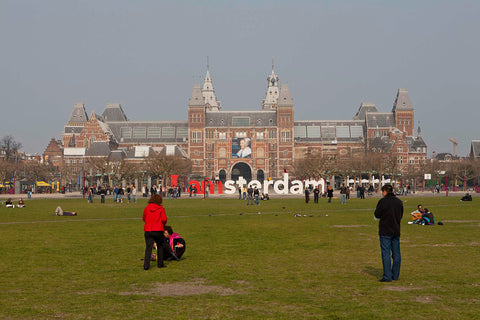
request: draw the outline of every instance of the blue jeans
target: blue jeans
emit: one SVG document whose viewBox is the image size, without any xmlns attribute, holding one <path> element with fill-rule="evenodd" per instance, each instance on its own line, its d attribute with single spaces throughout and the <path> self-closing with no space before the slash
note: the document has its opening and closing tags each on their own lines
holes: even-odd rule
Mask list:
<svg viewBox="0 0 480 320">
<path fill-rule="evenodd" d="M 341 204 L 346 204 L 346 194 L 341 194 Z"/>
<path fill-rule="evenodd" d="M 398 280 L 399 276 L 401 263 L 400 242 L 400 236 L 380 236 L 380 243 L 382 259 L 383 269 L 383 276 L 382 278 L 389 281 L 394 280 Z"/>
</svg>

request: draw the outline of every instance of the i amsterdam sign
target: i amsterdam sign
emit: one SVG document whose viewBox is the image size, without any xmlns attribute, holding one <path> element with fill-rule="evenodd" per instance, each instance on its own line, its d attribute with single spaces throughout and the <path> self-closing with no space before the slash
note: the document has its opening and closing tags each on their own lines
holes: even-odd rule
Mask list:
<svg viewBox="0 0 480 320">
<path fill-rule="evenodd" d="M 255 187 L 260 190 L 265 194 L 269 194 L 269 187 L 272 186 L 275 194 L 303 194 L 304 190 L 311 186 L 314 188 L 318 186 L 321 193 L 325 193 L 325 181 L 323 178 L 319 180 L 303 180 L 305 181 L 297 180 L 289 181 L 289 177 L 288 173 L 284 173 L 283 179 L 274 181 L 272 180 L 264 180 L 263 184 L 257 180 L 253 180 L 248 183 L 243 177 L 239 177 L 237 181 L 231 180 L 226 180 L 224 184 L 219 180 L 214 181 L 210 180 L 197 181 L 193 180 L 188 182 L 189 186 L 193 186 L 197 189 L 197 194 L 203 194 L 207 185 L 211 193 L 215 193 L 215 188 L 217 188 L 217 194 L 234 194 L 243 188 L 244 186 L 249 187 Z M 176 186 L 178 175 L 171 175 L 172 185 Z"/>
</svg>

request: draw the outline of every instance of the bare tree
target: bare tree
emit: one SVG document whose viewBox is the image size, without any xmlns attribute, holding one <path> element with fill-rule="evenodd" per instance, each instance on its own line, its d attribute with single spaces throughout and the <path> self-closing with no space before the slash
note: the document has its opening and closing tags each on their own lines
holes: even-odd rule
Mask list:
<svg viewBox="0 0 480 320">
<path fill-rule="evenodd" d="M 474 178 L 476 175 L 478 171 L 475 161 L 468 159 L 464 159 L 454 163 L 451 168 L 452 169 L 452 173 L 454 174 L 456 178 L 463 180 L 463 190 L 466 191 L 468 181 Z"/>
<path fill-rule="evenodd" d="M 5 181 L 10 180 L 10 178 L 15 170 L 15 168 L 13 164 L 6 161 L 0 160 L 0 183 Z"/>
<path fill-rule="evenodd" d="M 335 171 L 335 167 L 334 158 L 329 156 L 322 156 L 318 154 L 310 154 L 303 158 L 295 161 L 293 167 L 294 171 L 294 175 L 298 178 L 304 179 L 313 178 L 323 177 L 327 175 L 331 174 Z"/>
<path fill-rule="evenodd" d="M 5 151 L 5 157 L 7 161 L 10 161 L 12 157 L 14 157 L 18 151 L 18 150 L 22 148 L 22 144 L 19 142 L 15 141 L 14 137 L 11 135 L 5 135 L 0 141 L 0 148 L 3 148 Z"/>
<path fill-rule="evenodd" d="M 47 180 L 49 172 L 48 167 L 43 164 L 41 164 L 37 162 L 32 162 L 34 163 L 30 163 L 25 166 L 25 173 L 28 178 L 33 181 L 46 180 Z"/>
<path fill-rule="evenodd" d="M 187 175 L 191 173 L 191 167 L 192 169 L 191 160 L 178 156 L 172 156 L 162 155 L 158 153 L 155 153 L 147 159 L 146 166 L 148 172 L 153 175 L 158 176 L 163 178 L 164 184 L 167 184 L 167 179 L 173 174 L 183 175 Z"/>
</svg>

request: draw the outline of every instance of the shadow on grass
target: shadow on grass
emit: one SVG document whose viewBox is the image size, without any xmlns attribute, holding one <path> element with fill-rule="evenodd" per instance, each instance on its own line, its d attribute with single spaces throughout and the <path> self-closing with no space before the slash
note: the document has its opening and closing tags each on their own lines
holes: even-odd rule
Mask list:
<svg viewBox="0 0 480 320">
<path fill-rule="evenodd" d="M 383 274 L 383 269 L 373 267 L 369 266 L 368 266 L 363 269 L 363 273 L 365 273 L 373 277 L 377 278 L 381 278 Z"/>
</svg>

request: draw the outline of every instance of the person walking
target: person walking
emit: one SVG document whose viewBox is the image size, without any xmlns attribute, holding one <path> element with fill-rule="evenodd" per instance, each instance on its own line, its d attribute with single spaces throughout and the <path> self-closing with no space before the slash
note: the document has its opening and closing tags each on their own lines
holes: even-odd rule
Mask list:
<svg viewBox="0 0 480 320">
<path fill-rule="evenodd" d="M 254 197 L 255 205 L 259 205 L 259 189 L 255 186 L 253 191 Z"/>
<path fill-rule="evenodd" d="M 309 204 L 308 203 L 310 198 L 309 193 L 310 195 L 310 192 L 308 188 L 305 188 L 304 192 L 305 198 L 305 203 Z"/>
<path fill-rule="evenodd" d="M 328 186 L 327 191 L 328 202 L 331 203 L 331 200 L 333 196 L 333 190 L 332 186 Z"/>
<path fill-rule="evenodd" d="M 347 188 L 343 183 L 340 189 L 341 203 L 342 204 L 346 204 L 346 200 Z"/>
<path fill-rule="evenodd" d="M 250 185 L 247 190 L 247 205 L 252 205 L 254 204 L 253 197 L 253 189 Z"/>
<path fill-rule="evenodd" d="M 392 185 L 385 185 L 381 188 L 382 192 L 383 198 L 378 201 L 376 209 L 374 213 L 375 218 L 380 220 L 379 223 L 379 235 L 383 268 L 383 277 L 378 281 L 385 282 L 390 282 L 399 278 L 401 262 L 400 243 L 400 223 L 403 216 L 403 204 L 401 200 L 395 196 Z"/>
<path fill-rule="evenodd" d="M 316 186 L 313 192 L 314 194 L 314 203 L 318 203 L 319 199 L 320 190 L 319 190 L 318 186 Z"/>
<path fill-rule="evenodd" d="M 149 200 L 147 205 L 144 210 L 142 218 L 144 222 L 144 235 L 146 246 L 144 260 L 144 270 L 148 270 L 150 266 L 151 255 L 154 243 L 157 245 L 157 264 L 158 268 L 165 267 L 163 256 L 165 239 L 164 236 L 164 229 L 167 222 L 167 216 L 164 207 L 162 206 L 163 198 L 160 194 L 153 194 Z"/>
<path fill-rule="evenodd" d="M 136 185 L 132 185 L 131 193 L 132 195 L 133 202 L 136 203 L 137 201 L 136 197 L 137 195 L 137 190 L 135 186 Z"/>
</svg>

